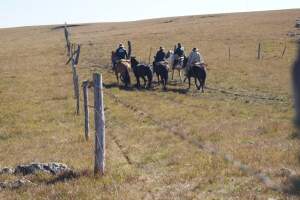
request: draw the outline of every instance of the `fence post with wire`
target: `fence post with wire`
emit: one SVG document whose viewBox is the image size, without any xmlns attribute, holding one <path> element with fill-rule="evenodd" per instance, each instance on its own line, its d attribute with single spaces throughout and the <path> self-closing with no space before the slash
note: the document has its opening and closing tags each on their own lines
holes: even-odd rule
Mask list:
<svg viewBox="0 0 300 200">
<path fill-rule="evenodd" d="M 95 129 L 95 159 L 94 172 L 95 176 L 97 174 L 104 175 L 105 163 L 105 124 L 104 109 L 103 94 L 102 75 L 98 73 L 94 73 L 93 75 L 94 91 L 94 107 Z"/>
<path fill-rule="evenodd" d="M 82 84 L 83 90 L 83 98 L 84 106 L 85 122 L 85 137 L 87 141 L 89 138 L 89 116 L 88 99 L 88 86 L 89 82 L 87 79 L 85 82 L 84 80 Z"/>
</svg>

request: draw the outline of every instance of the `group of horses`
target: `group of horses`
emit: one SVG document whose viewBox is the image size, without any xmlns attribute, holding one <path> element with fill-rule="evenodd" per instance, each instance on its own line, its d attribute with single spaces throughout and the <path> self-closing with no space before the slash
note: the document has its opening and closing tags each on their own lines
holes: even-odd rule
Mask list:
<svg viewBox="0 0 300 200">
<path fill-rule="evenodd" d="M 191 78 L 194 78 L 196 87 L 199 91 L 201 88 L 203 93 L 205 84 L 206 76 L 205 64 L 200 66 L 198 65 L 190 66 L 186 74 L 186 77 L 182 81 L 182 71 L 187 67 L 188 59 L 186 56 L 179 58 L 171 50 L 167 52 L 165 61 L 157 62 L 158 63 L 153 62 L 152 65 L 143 64 L 139 63 L 135 57 L 130 57 L 130 60 L 124 59 L 119 60 L 114 51 L 112 53 L 111 58 L 114 72 L 116 76 L 119 85 L 119 78 L 124 84 L 126 88 L 131 84 L 130 73 L 131 69 L 136 78 L 136 84 L 137 88 L 141 88 L 140 79 L 141 77 L 144 82 L 143 87 L 147 88 L 151 88 L 153 80 L 153 74 L 156 74 L 158 84 L 162 83 L 164 89 L 166 89 L 169 77 L 169 71 L 172 70 L 172 79 L 173 81 L 175 71 L 178 71 L 180 82 L 184 82 L 188 79 L 189 89 L 191 85 Z"/>
</svg>

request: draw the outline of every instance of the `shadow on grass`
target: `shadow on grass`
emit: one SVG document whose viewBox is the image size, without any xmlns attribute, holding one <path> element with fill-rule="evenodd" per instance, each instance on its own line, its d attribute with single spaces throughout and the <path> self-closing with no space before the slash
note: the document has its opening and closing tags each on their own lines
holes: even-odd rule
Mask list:
<svg viewBox="0 0 300 200">
<path fill-rule="evenodd" d="M 288 179 L 284 184 L 285 185 L 283 189 L 283 192 L 289 195 L 291 195 L 300 196 L 300 176 L 293 176 L 289 178 Z"/>
<path fill-rule="evenodd" d="M 291 135 L 288 137 L 291 139 L 300 139 L 300 131 L 298 130 L 294 131 L 293 131 Z"/>
<path fill-rule="evenodd" d="M 123 85 L 119 85 L 116 83 L 108 83 L 110 84 L 103 83 L 103 87 L 107 89 L 117 88 L 128 91 L 133 91 L 135 90 L 132 86 L 126 87 Z"/>
<path fill-rule="evenodd" d="M 189 91 L 189 89 L 185 88 L 167 88 L 167 90 L 165 91 L 167 91 L 180 94 L 187 94 Z"/>
<path fill-rule="evenodd" d="M 87 170 L 82 170 L 84 171 L 78 172 L 70 171 L 62 173 L 51 179 L 46 181 L 46 184 L 49 185 L 55 184 L 60 182 L 64 182 L 80 178 L 81 177 L 90 177 L 92 176 L 92 172 L 91 172 Z"/>
</svg>

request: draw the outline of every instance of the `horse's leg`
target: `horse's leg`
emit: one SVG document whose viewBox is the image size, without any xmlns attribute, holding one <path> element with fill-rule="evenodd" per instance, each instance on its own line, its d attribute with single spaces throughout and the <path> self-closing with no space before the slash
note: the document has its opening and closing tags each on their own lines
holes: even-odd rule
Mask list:
<svg viewBox="0 0 300 200">
<path fill-rule="evenodd" d="M 189 85 L 188 89 L 190 89 L 191 82 L 190 78 L 191 80 L 191 77 L 188 77 L 188 81 Z"/>
<path fill-rule="evenodd" d="M 142 75 L 142 79 L 144 80 L 144 86 L 142 87 L 146 88 L 146 84 L 147 82 L 144 75 L 143 77 Z"/>
<path fill-rule="evenodd" d="M 179 68 L 178 73 L 179 71 L 180 82 L 182 83 L 181 70 Z"/>
<path fill-rule="evenodd" d="M 204 93 L 205 80 L 205 79 L 206 78 L 202 79 L 202 93 Z"/>
<path fill-rule="evenodd" d="M 197 89 L 200 90 L 201 86 L 201 81 L 199 77 L 195 77 L 195 84 Z M 197 78 L 199 81 L 199 87 L 197 84 Z"/>
<path fill-rule="evenodd" d="M 137 81 L 136 86 L 138 89 L 140 87 L 140 83 L 139 78 L 138 76 L 134 76 L 136 77 L 136 83 Z"/>
<path fill-rule="evenodd" d="M 158 85 L 160 85 L 159 74 L 160 73 L 156 72 L 157 77 L 157 81 Z"/>
<path fill-rule="evenodd" d="M 115 70 L 115 74 L 117 79 L 117 83 L 119 86 L 119 79 L 118 74 Z"/>
<path fill-rule="evenodd" d="M 172 81 L 173 79 L 175 69 L 172 69 Z"/>
<path fill-rule="evenodd" d="M 164 77 L 164 89 L 166 90 L 167 89 L 168 75 L 168 71 L 166 70 Z"/>
</svg>

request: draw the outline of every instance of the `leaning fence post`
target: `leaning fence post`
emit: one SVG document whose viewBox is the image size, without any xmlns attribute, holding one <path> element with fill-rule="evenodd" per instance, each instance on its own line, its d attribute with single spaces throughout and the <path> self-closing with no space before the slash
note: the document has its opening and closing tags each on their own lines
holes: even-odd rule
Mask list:
<svg viewBox="0 0 300 200">
<path fill-rule="evenodd" d="M 86 80 L 82 82 L 83 92 L 84 105 L 85 121 L 85 137 L 87 141 L 89 138 L 89 117 L 88 100 L 88 86 L 89 82 L 90 81 Z"/>
<path fill-rule="evenodd" d="M 99 73 L 94 73 L 93 75 L 94 91 L 94 103 L 95 109 L 94 107 L 95 127 L 95 157 L 94 174 L 99 174 L 103 175 L 104 174 L 105 162 L 105 120 L 104 113 L 103 94 L 102 79 L 102 75 L 98 74 Z"/>
</svg>

